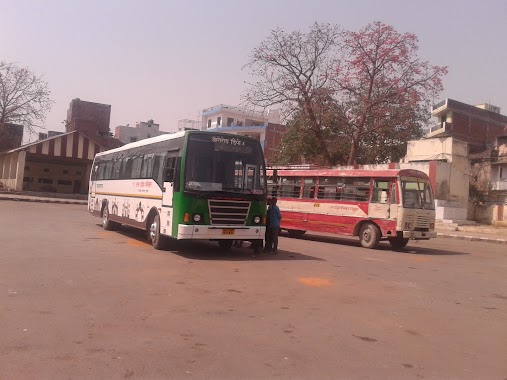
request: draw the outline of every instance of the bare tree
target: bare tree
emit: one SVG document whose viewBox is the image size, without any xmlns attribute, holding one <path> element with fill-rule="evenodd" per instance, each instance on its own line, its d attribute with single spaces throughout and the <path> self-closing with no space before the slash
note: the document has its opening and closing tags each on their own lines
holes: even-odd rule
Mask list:
<svg viewBox="0 0 507 380">
<path fill-rule="evenodd" d="M 53 103 L 50 99 L 50 93 L 47 82 L 43 80 L 42 76 L 38 76 L 33 73 L 27 68 L 16 66 L 15 64 L 1 61 L 0 64 L 0 127 L 5 123 L 11 123 L 23 125 L 27 129 L 29 133 L 34 133 L 37 128 L 43 128 L 46 113 L 50 110 Z"/>
<path fill-rule="evenodd" d="M 340 34 L 340 29 L 333 25 L 314 23 L 307 34 L 299 31 L 288 33 L 281 29 L 273 30 L 266 40 L 253 50 L 249 61 L 245 66 L 258 81 L 249 84 L 249 89 L 245 97 L 246 102 L 264 109 L 276 105 L 281 107 L 282 115 L 285 119 L 292 118 L 297 113 L 302 113 L 306 119 L 325 160 L 328 165 L 331 161 L 331 156 L 322 131 L 324 127 L 323 120 L 325 116 L 318 105 L 322 103 L 322 98 L 328 98 L 333 92 L 332 82 L 337 46 L 336 41 Z"/>
</svg>

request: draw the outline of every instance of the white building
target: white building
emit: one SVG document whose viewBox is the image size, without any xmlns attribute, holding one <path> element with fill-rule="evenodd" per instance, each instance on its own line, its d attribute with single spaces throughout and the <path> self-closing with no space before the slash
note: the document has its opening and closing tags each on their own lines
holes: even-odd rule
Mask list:
<svg viewBox="0 0 507 380">
<path fill-rule="evenodd" d="M 219 105 L 207 108 L 202 111 L 202 122 L 201 129 L 204 130 L 225 127 L 241 126 L 246 127 L 267 125 L 269 123 L 280 124 L 280 115 L 278 111 L 268 110 L 264 112 L 251 110 L 245 108 L 221 104 Z"/>
<path fill-rule="evenodd" d="M 131 127 L 127 124 L 126 126 L 117 126 L 115 130 L 115 138 L 119 140 L 125 144 L 164 134 L 169 132 L 163 132 L 159 130 L 159 124 L 155 123 L 151 119 L 146 122 L 137 122 L 135 127 Z"/>
</svg>

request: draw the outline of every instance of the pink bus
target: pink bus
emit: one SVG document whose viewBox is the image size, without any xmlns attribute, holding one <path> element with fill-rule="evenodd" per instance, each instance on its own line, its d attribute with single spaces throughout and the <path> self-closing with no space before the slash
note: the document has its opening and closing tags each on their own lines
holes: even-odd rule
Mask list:
<svg viewBox="0 0 507 380">
<path fill-rule="evenodd" d="M 366 248 L 375 248 L 380 241 L 387 240 L 395 250 L 406 246 L 409 240 L 426 240 L 436 237 L 434 200 L 430 180 L 426 174 L 418 170 L 402 169 L 376 170 L 310 169 L 294 170 L 268 169 L 268 196 L 277 196 L 282 216 L 281 228 L 288 231 L 291 237 L 300 237 L 307 231 L 331 233 L 358 237 L 362 246 Z"/>
</svg>

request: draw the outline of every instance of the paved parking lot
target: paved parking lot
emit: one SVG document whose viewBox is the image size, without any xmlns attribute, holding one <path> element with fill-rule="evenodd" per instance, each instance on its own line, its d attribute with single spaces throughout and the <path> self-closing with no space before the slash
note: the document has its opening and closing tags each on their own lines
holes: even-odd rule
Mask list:
<svg viewBox="0 0 507 380">
<path fill-rule="evenodd" d="M 127 229 L 114 232 L 102 231 L 99 219 L 89 216 L 84 206 L 3 201 L 0 206 L 0 378 L 155 378 L 216 379 L 317 378 L 470 378 L 506 379 L 507 374 L 507 252 L 505 245 L 447 239 L 410 244 L 404 252 L 392 252 L 387 243 L 376 250 L 362 249 L 356 240 L 311 235 L 299 240 L 281 237 L 279 255 L 253 258 L 248 247 L 224 253 L 215 244 L 206 242 L 178 244 L 167 251 L 155 251 L 138 231 Z"/>
</svg>

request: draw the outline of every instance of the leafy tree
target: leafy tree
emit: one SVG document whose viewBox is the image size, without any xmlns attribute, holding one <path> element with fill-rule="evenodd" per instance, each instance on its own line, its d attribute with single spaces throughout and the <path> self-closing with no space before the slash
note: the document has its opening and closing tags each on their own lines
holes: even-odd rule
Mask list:
<svg viewBox="0 0 507 380">
<path fill-rule="evenodd" d="M 399 160 L 405 153 L 407 140 L 422 137 L 421 127 L 426 124 L 430 116 L 428 110 L 432 101 L 443 90 L 441 78 L 447 73 L 447 68 L 432 65 L 418 58 L 417 36 L 409 33 L 400 34 L 393 27 L 376 21 L 357 32 L 342 30 L 336 26 L 315 23 L 308 33 L 295 32 L 287 33 L 277 28 L 254 52 L 247 66 L 258 81 L 251 84 L 245 100 L 257 106 L 268 107 L 279 104 L 292 122 L 288 124 L 305 131 L 309 142 L 295 139 L 290 140 L 290 131 L 281 153 L 292 151 L 287 157 L 293 158 L 298 146 L 287 148 L 288 142 L 300 144 L 301 155 L 318 159 L 329 165 L 340 163 L 376 163 Z M 312 139 L 320 154 L 312 153 L 308 146 Z"/>
<path fill-rule="evenodd" d="M 45 119 L 45 114 L 50 110 L 53 103 L 49 98 L 50 94 L 47 83 L 41 77 L 34 74 L 27 68 L 19 67 L 12 63 L 2 62 L 0 64 L 0 127 L 5 123 L 11 123 L 23 125 L 27 129 L 29 133 L 34 133 L 36 128 L 41 128 Z"/>
<path fill-rule="evenodd" d="M 318 145 L 317 138 L 310 125 L 311 124 L 304 112 L 298 112 L 294 116 L 288 123 L 289 128 L 287 132 L 284 136 L 281 143 L 278 156 L 276 158 L 278 163 L 283 164 L 289 164 L 302 162 L 323 165 L 329 165 L 329 162 Z M 315 100 L 316 111 L 323 117 L 320 120 L 322 127 L 322 131 L 321 135 L 326 143 L 328 149 L 329 157 L 332 163 L 337 163 L 346 161 L 351 139 L 345 132 L 342 127 L 344 123 L 343 117 L 343 113 L 331 97 L 327 97 L 327 99 Z"/>
</svg>

